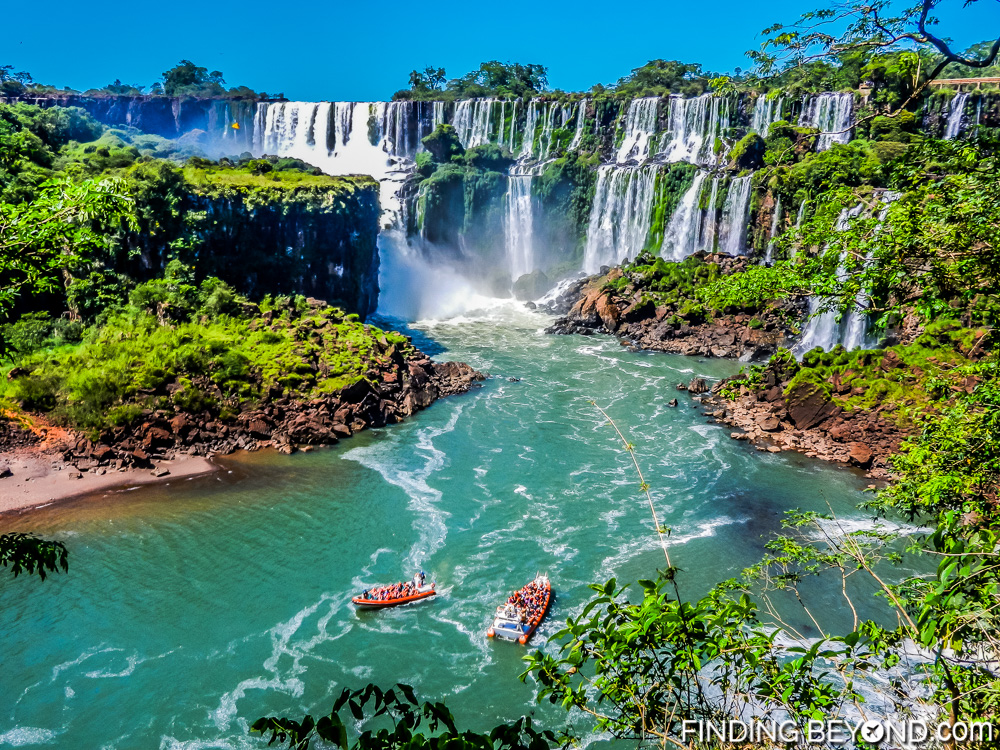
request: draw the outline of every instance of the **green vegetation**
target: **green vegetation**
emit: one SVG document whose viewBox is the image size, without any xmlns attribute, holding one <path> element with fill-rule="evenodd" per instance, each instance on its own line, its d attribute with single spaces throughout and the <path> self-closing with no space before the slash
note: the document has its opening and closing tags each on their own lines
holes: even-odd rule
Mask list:
<svg viewBox="0 0 1000 750">
<path fill-rule="evenodd" d="M 698 169 L 692 165 L 678 162 L 657 173 L 656 180 L 653 213 L 645 249 L 654 253 L 659 252 L 667 226 L 686 192 L 690 188 Z"/>
<path fill-rule="evenodd" d="M 367 315 L 374 308 L 377 253 L 375 246 L 378 213 L 377 184 L 369 177 L 331 177 L 298 160 L 273 157 L 214 162 L 191 156 L 182 165 L 158 157 L 182 158 L 187 153 L 173 142 L 130 129 L 104 129 L 81 110 L 0 104 L 0 209 L 7 225 L 0 240 L 0 268 L 8 279 L 0 290 L 0 314 L 8 310 L 22 289 L 52 294 L 18 309 L 28 313 L 40 304 L 49 312 L 66 309 L 89 324 L 109 304 L 124 302 L 131 287 L 158 275 L 174 257 L 194 267 L 199 277 L 219 276 L 246 294 L 307 292 Z"/>
<path fill-rule="evenodd" d="M 496 60 L 480 63 L 479 68 L 458 78 L 447 80 L 444 68 L 427 67 L 422 73 L 414 70 L 410 74 L 410 88 L 398 91 L 393 96 L 393 100 L 452 100 L 492 96 L 507 98 L 528 97 L 542 93 L 547 87 L 547 68 L 538 64 L 502 63 Z"/>
<path fill-rule="evenodd" d="M 345 688 L 335 702 L 330 713 L 317 719 L 307 715 L 300 721 L 280 717 L 263 717 L 254 722 L 250 731 L 269 739 L 268 745 L 278 742 L 279 748 L 286 743 L 297 750 L 306 750 L 314 739 L 324 741 L 344 750 L 431 750 L 437 748 L 456 750 L 544 750 L 557 742 L 553 732 L 536 730 L 531 719 L 526 717 L 495 727 L 487 734 L 458 729 L 453 716 L 442 703 L 419 703 L 412 688 L 404 684 L 397 684 L 394 688 L 384 691 L 373 685 L 354 691 Z M 352 741 L 348 741 L 348 727 L 359 721 L 378 718 L 387 719 L 392 729 L 381 729 L 377 732 L 363 731 Z M 345 721 L 339 714 L 346 707 L 350 709 L 350 717 Z"/>
<path fill-rule="evenodd" d="M 160 80 L 153 82 L 147 93 L 144 85 L 123 83 L 119 78 L 104 87 L 86 90 L 83 94 L 87 96 L 122 96 L 131 97 L 147 95 L 155 96 L 188 97 L 223 99 L 283 99 L 283 94 L 269 95 L 265 92 L 256 92 L 247 86 L 225 87 L 224 74 L 219 70 L 211 71 L 188 60 L 181 60 L 178 64 L 164 72 Z M 74 90 L 37 83 L 27 71 L 15 72 L 13 65 L 0 65 L 0 96 L 42 95 L 51 94 L 63 95 L 81 93 Z"/>
<path fill-rule="evenodd" d="M 650 61 L 638 68 L 632 70 L 630 74 L 620 79 L 614 87 L 606 89 L 602 86 L 597 86 L 592 90 L 596 93 L 608 92 L 625 97 L 665 96 L 671 94 L 679 94 L 685 96 L 698 96 L 708 89 L 712 74 L 704 73 L 700 64 L 694 63 L 684 63 L 675 60 L 669 61 L 659 59 Z"/>
<path fill-rule="evenodd" d="M 218 279 L 210 277 L 198 284 L 191 269 L 174 260 L 168 265 L 165 276 L 134 287 L 127 303 L 103 310 L 99 323 L 68 338 L 60 332 L 57 324 L 36 316 L 22 319 L 11 326 L 8 336 L 20 346 L 15 370 L 0 382 L 0 396 L 22 409 L 44 414 L 55 423 L 97 432 L 132 422 L 146 409 L 232 414 L 274 386 L 303 399 L 336 391 L 362 379 L 372 363 L 393 354 L 413 351 L 406 337 L 367 326 L 338 308 L 308 304 L 304 297 L 265 297 L 257 306 Z"/>
<path fill-rule="evenodd" d="M 0 535 L 0 568 L 9 568 L 16 579 L 22 572 L 29 575 L 36 574 L 44 581 L 48 574 L 61 571 L 68 572 L 68 551 L 63 543 L 39 539 L 34 534 L 14 532 Z"/>
</svg>

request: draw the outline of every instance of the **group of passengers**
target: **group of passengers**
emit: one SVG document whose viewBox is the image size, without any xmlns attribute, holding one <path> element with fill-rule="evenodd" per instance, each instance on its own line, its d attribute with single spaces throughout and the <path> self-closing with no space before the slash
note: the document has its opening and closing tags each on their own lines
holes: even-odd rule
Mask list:
<svg viewBox="0 0 1000 750">
<path fill-rule="evenodd" d="M 516 617 L 520 623 L 531 623 L 541 616 L 546 600 L 546 593 L 543 585 L 536 581 L 532 581 L 520 590 L 513 593 L 508 599 L 504 608 L 504 613 L 509 617 Z"/>
<path fill-rule="evenodd" d="M 362 593 L 362 598 L 371 601 L 386 601 L 411 596 L 419 592 L 420 587 L 424 585 L 426 574 L 422 571 L 414 575 L 413 581 L 400 582 L 393 584 L 373 587 L 372 589 L 365 589 Z"/>
</svg>

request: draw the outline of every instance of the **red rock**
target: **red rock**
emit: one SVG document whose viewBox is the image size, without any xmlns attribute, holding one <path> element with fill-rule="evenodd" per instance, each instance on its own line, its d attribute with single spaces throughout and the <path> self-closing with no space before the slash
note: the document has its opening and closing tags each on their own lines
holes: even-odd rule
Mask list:
<svg viewBox="0 0 1000 750">
<path fill-rule="evenodd" d="M 174 434 L 182 435 L 189 429 L 191 424 L 186 415 L 180 414 L 169 420 L 170 428 Z"/>
<path fill-rule="evenodd" d="M 863 443 L 856 442 L 849 445 L 849 462 L 862 468 L 867 468 L 872 464 L 873 454 L 869 447 Z"/>
<path fill-rule="evenodd" d="M 842 409 L 828 400 L 825 394 L 819 389 L 811 385 L 805 385 L 798 388 L 787 397 L 787 408 L 791 419 L 797 428 L 803 430 L 811 428 L 829 417 L 838 414 Z"/>
<path fill-rule="evenodd" d="M 273 431 L 272 426 L 262 419 L 252 419 L 247 423 L 247 428 L 252 435 L 259 439 L 264 439 L 270 437 Z"/>
<path fill-rule="evenodd" d="M 779 429 L 780 425 L 778 418 L 772 415 L 767 416 L 759 416 L 756 421 L 761 430 L 769 432 L 775 431 Z"/>
<path fill-rule="evenodd" d="M 617 330 L 620 316 L 620 312 L 617 306 L 612 302 L 608 296 L 602 294 L 595 304 L 595 311 L 608 331 L 613 332 Z"/>
</svg>

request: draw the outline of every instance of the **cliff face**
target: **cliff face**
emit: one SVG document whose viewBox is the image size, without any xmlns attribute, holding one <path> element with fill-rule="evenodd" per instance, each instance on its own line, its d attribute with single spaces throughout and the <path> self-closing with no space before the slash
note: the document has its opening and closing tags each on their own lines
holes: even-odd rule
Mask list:
<svg viewBox="0 0 1000 750">
<path fill-rule="evenodd" d="M 204 211 L 207 217 L 197 264 L 206 274 L 218 276 L 253 298 L 266 294 L 301 294 L 320 298 L 366 317 L 377 308 L 379 259 L 377 247 L 379 208 L 377 183 L 370 181 L 352 189 L 322 194 L 284 190 L 267 197 L 236 188 L 191 193 L 189 200 L 191 210 Z"/>
<path fill-rule="evenodd" d="M 145 197 L 139 231 L 126 237 L 113 262 L 136 280 L 157 277 L 174 256 L 195 269 L 199 277 L 217 276 L 255 300 L 266 294 L 301 294 L 322 299 L 365 317 L 377 308 L 379 259 L 377 244 L 380 208 L 377 182 L 367 177 L 310 176 L 286 181 L 231 169 L 186 167 L 182 172 L 167 168 L 147 172 L 134 190 Z"/>
</svg>

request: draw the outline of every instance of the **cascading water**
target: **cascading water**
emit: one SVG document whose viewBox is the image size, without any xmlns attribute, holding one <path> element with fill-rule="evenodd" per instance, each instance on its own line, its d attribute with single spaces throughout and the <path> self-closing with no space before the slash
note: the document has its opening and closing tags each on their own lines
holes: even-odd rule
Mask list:
<svg viewBox="0 0 1000 750">
<path fill-rule="evenodd" d="M 706 180 L 711 177 L 707 171 L 698 171 L 691 186 L 682 198 L 665 231 L 661 251 L 662 258 L 679 261 L 697 252 L 713 252 L 717 250 L 734 256 L 744 254 L 751 186 L 751 176 L 730 180 L 720 217 L 717 205 L 720 185 L 727 178 L 716 176 L 711 178 L 711 187 L 706 210 L 701 210 L 700 205 Z"/>
<path fill-rule="evenodd" d="M 655 165 L 640 167 L 620 167 L 607 165 L 599 168 L 594 200 L 590 216 L 584 254 L 584 272 L 597 273 L 601 266 L 617 263 L 622 258 L 634 258 L 645 245 L 651 222 L 656 178 L 659 167 Z"/>
<path fill-rule="evenodd" d="M 763 137 L 766 137 L 772 124 L 781 119 L 784 97 L 772 97 L 760 94 L 756 99 L 752 116 L 751 129 Z"/>
<path fill-rule="evenodd" d="M 809 298 L 809 318 L 799 339 L 792 348 L 792 353 L 798 357 L 817 347 L 827 351 L 843 341 L 847 321 L 838 321 L 838 312 L 833 309 L 818 312 L 827 301 L 814 295 Z M 864 204 L 859 204 L 853 208 L 841 210 L 836 227 L 838 231 L 845 231 L 852 219 L 860 215 L 864 208 Z M 846 273 L 842 258 L 836 273 L 838 279 L 843 279 Z"/>
<path fill-rule="evenodd" d="M 817 141 L 817 150 L 826 150 L 836 143 L 844 144 L 850 141 L 853 118 L 853 109 L 854 99 L 852 93 L 837 93 L 827 92 L 810 97 L 803 108 L 799 122 L 799 126 L 817 128 L 820 132 Z"/>
<path fill-rule="evenodd" d="M 508 189 L 506 197 L 505 229 L 507 256 L 512 280 L 516 280 L 521 276 L 534 270 L 533 232 L 532 180 L 534 175 L 532 168 L 513 165 L 508 176 Z"/>
<path fill-rule="evenodd" d="M 686 161 L 693 164 L 706 165 L 716 164 L 720 157 L 716 150 L 716 140 L 722 131 L 731 125 L 730 101 L 726 98 L 705 94 L 688 100 L 678 96 L 671 96 L 667 131 L 663 137 L 661 150 L 668 162 Z"/>
<path fill-rule="evenodd" d="M 678 261 L 702 249 L 701 244 L 702 213 L 699 203 L 705 181 L 710 173 L 699 169 L 690 187 L 682 198 L 665 231 L 660 253 L 663 258 Z"/>
<path fill-rule="evenodd" d="M 868 305 L 867 300 L 860 290 L 856 297 L 855 305 L 847 317 L 843 342 L 846 349 L 869 348 L 877 343 L 871 340 L 869 333 L 870 318 L 864 311 Z M 892 203 L 899 199 L 901 193 L 890 190 L 882 193 L 880 197 L 883 207 L 879 214 L 875 232 L 880 231 Z M 864 258 L 864 268 L 869 267 L 873 259 L 871 251 Z"/>
<path fill-rule="evenodd" d="M 625 122 L 625 135 L 616 157 L 617 163 L 622 164 L 633 162 L 641 163 L 645 161 L 651 156 L 650 147 L 657 129 L 658 104 L 659 100 L 656 96 L 631 100 Z"/>
<path fill-rule="evenodd" d="M 442 102 L 329 103 L 281 102 L 259 104 L 254 119 L 254 152 L 300 158 L 333 175 L 369 174 L 381 182 L 382 228 L 396 230 L 395 240 L 380 239 L 381 253 L 404 253 L 409 260 L 396 266 L 410 268 L 422 258 L 432 264 L 435 251 L 417 237 L 413 254 L 401 247 L 406 244 L 400 190 L 411 174 L 424 137 L 449 120 L 465 148 L 491 143 L 517 153 L 517 161 L 509 170 L 502 215 L 507 269 L 512 281 L 536 268 L 535 234 L 540 230 L 538 209 L 532 197 L 534 181 L 555 154 L 556 133 L 569 140 L 570 152 L 580 147 L 588 126 L 588 100 L 565 103 L 541 100 L 484 98 L 459 101 L 450 106 Z M 656 198 L 655 185 L 663 161 L 685 161 L 711 165 L 719 159 L 717 138 L 731 123 L 733 108 L 729 99 L 708 94 L 686 100 L 676 96 L 664 101 L 669 123 L 661 138 L 659 97 L 633 99 L 623 119 L 623 141 L 612 157 L 616 162 L 599 168 L 585 244 L 584 269 L 595 273 L 601 266 L 635 256 L 647 243 Z M 721 176 L 712 177 L 700 172 L 669 223 L 663 239 L 663 256 L 680 259 L 699 250 L 744 253 L 750 178 L 733 179 L 720 200 Z M 781 105 L 776 100 L 761 112 L 764 120 L 779 116 Z M 707 209 L 699 207 L 707 197 Z"/>
<path fill-rule="evenodd" d="M 498 138 L 491 139 L 490 133 L 493 108 L 500 102 L 496 98 L 461 100 L 456 105 L 453 125 L 460 141 L 466 148 L 470 148 L 492 142 L 496 142 Z"/>
<path fill-rule="evenodd" d="M 751 177 L 747 176 L 731 180 L 723 208 L 720 235 L 719 250 L 733 256 L 745 254 L 745 241 L 751 185 Z"/>
<path fill-rule="evenodd" d="M 969 94 L 960 91 L 950 102 L 949 113 L 946 127 L 945 140 L 953 140 L 961 134 L 964 117 L 964 110 Z"/>
<path fill-rule="evenodd" d="M 570 152 L 576 150 L 580 145 L 583 138 L 587 106 L 588 106 L 588 100 L 584 99 L 577 104 L 576 123 L 574 136 L 569 147 Z"/>
<path fill-rule="evenodd" d="M 398 192 L 409 170 L 402 162 L 403 157 L 394 154 L 395 147 L 387 141 L 384 131 L 380 142 L 373 144 L 367 135 L 370 119 L 386 122 L 385 103 L 347 102 L 279 102 L 258 104 L 256 121 L 263 129 L 253 137 L 257 155 L 272 154 L 297 158 L 318 167 L 330 175 L 367 174 L 379 181 L 384 227 L 396 225 L 402 212 Z"/>
<path fill-rule="evenodd" d="M 779 195 L 773 211 L 769 234 L 769 240 L 766 249 L 764 261 L 765 265 L 771 265 L 773 261 L 773 253 L 777 231 L 779 225 L 781 210 L 781 199 Z"/>
</svg>

